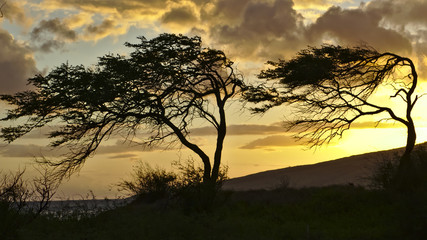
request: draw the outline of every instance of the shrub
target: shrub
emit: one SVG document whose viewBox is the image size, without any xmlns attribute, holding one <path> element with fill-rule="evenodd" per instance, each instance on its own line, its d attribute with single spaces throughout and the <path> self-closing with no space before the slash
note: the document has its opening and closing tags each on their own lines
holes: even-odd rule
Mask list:
<svg viewBox="0 0 427 240">
<path fill-rule="evenodd" d="M 177 176 L 174 172 L 169 172 L 163 169 L 158 168 L 160 167 L 153 168 L 147 163 L 139 162 L 138 165 L 134 166 L 133 172 L 131 176 L 133 178 L 130 180 L 124 180 L 118 184 L 119 190 L 127 192 L 132 195 L 136 195 L 137 198 L 146 200 L 151 202 L 159 199 L 164 198 L 171 194 L 176 186 Z"/>
<path fill-rule="evenodd" d="M 167 171 L 158 167 L 152 168 L 148 163 L 140 163 L 135 166 L 131 175 L 131 180 L 124 180 L 118 184 L 119 190 L 127 192 L 141 200 L 148 202 L 153 202 L 162 199 L 172 199 L 186 209 L 206 209 L 211 207 L 217 199 L 217 193 L 221 187 L 223 181 L 227 179 L 227 174 L 228 168 L 224 167 L 219 170 L 219 180 L 212 184 L 203 183 L 203 168 L 195 164 L 193 159 L 189 159 L 183 163 L 179 161 L 171 163 L 176 170 L 177 168 L 177 173 L 171 171 Z"/>
<path fill-rule="evenodd" d="M 427 175 L 425 174 L 427 171 L 427 152 L 425 148 L 420 147 L 413 151 L 409 165 L 403 170 L 399 168 L 400 156 L 396 154 L 389 158 L 384 158 L 376 162 L 373 167 L 371 175 L 368 177 L 369 187 L 373 189 L 380 189 L 384 190 L 389 189 L 394 189 L 403 192 L 419 191 L 427 188 Z"/>
<path fill-rule="evenodd" d="M 383 190 L 392 188 L 394 186 L 397 174 L 398 168 L 399 158 L 396 154 L 391 158 L 385 158 L 385 157 L 378 161 L 374 163 L 373 168 L 371 174 L 368 178 L 368 186 L 373 189 L 379 189 Z"/>
</svg>

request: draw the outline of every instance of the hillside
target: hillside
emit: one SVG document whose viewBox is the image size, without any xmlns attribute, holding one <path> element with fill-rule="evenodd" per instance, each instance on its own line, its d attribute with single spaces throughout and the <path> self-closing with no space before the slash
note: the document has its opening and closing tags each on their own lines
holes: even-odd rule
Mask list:
<svg viewBox="0 0 427 240">
<path fill-rule="evenodd" d="M 239 191 L 265 189 L 271 189 L 277 187 L 285 178 L 289 183 L 289 187 L 295 188 L 312 187 L 318 187 L 332 185 L 343 185 L 352 184 L 365 186 L 367 183 L 366 178 L 371 174 L 370 170 L 375 163 L 384 159 L 387 159 L 394 156 L 403 150 L 403 148 L 367 153 L 309 165 L 304 165 L 262 172 L 241 177 L 231 179 L 225 182 L 223 188 L 226 190 L 234 190 Z M 418 144 L 416 148 L 423 148 L 427 147 L 427 143 Z"/>
</svg>

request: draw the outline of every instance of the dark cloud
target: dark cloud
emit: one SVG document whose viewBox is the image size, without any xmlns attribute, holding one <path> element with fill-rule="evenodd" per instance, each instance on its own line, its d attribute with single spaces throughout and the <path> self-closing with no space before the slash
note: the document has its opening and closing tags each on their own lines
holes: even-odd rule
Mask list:
<svg viewBox="0 0 427 240">
<path fill-rule="evenodd" d="M 50 20 L 42 20 L 38 25 L 38 26 L 33 29 L 31 33 L 31 39 L 35 42 L 40 43 L 38 49 L 44 52 L 50 52 L 55 49 L 59 49 L 64 46 L 65 42 L 72 42 L 78 40 L 78 35 L 75 31 L 71 29 L 63 22 L 59 18 L 55 18 Z"/>
<path fill-rule="evenodd" d="M 215 39 L 217 43 L 226 46 L 227 50 L 234 52 L 236 56 L 243 57 L 263 57 L 277 54 L 276 46 L 280 45 L 280 52 L 289 47 L 294 48 L 294 44 L 300 42 L 299 35 L 302 25 L 303 17 L 293 9 L 293 2 L 290 0 L 276 0 L 272 2 L 249 1 L 245 8 L 239 7 L 238 10 L 243 10 L 240 23 L 236 25 L 213 25 L 210 30 L 211 37 Z M 286 42 L 289 44 L 282 44 Z"/>
<path fill-rule="evenodd" d="M 319 45 L 327 40 L 343 45 L 352 45 L 364 43 L 372 46 L 381 51 L 392 51 L 398 53 L 412 53 L 413 47 L 416 52 L 426 50 L 424 27 L 416 27 L 420 25 L 425 26 L 427 22 L 427 2 L 419 0 L 409 1 L 373 0 L 356 8 L 331 7 L 312 23 L 303 24 L 306 19 L 295 9 L 314 7 L 318 9 L 323 9 L 334 4 L 341 4 L 342 0 L 270 0 L 266 1 L 254 0 L 218 0 L 214 1 L 202 0 L 177 1 L 159 0 L 161 1 L 150 0 L 108 1 L 93 0 L 45 0 L 43 5 L 51 9 L 76 9 L 82 12 L 93 14 L 103 12 L 105 18 L 102 23 L 92 24 L 86 22 L 84 26 L 84 40 L 96 40 L 111 35 L 118 35 L 126 33 L 132 23 L 140 21 L 159 22 L 166 25 L 173 25 L 172 30 L 177 31 L 189 28 L 191 33 L 196 33 L 209 40 L 209 44 L 215 45 L 228 53 L 233 57 L 245 58 L 254 61 L 280 58 L 293 56 L 297 51 L 309 45 Z M 43 50 L 47 50 L 61 47 L 61 40 L 53 38 L 43 44 Z M 63 24 L 64 28 L 62 33 L 73 32 Z M 55 34 L 60 36 L 61 31 L 56 27 Z M 409 29 L 412 25 L 412 33 L 408 34 Z"/>
<path fill-rule="evenodd" d="M 44 33 L 48 32 L 54 34 L 58 37 L 62 39 L 70 40 L 72 41 L 77 40 L 77 33 L 66 25 L 58 18 L 53 18 L 55 19 L 47 20 L 43 20 L 32 30 L 31 35 L 32 38 L 37 40 L 41 38 Z"/>
<path fill-rule="evenodd" d="M 290 136 L 282 135 L 274 135 L 258 139 L 248 143 L 243 146 L 240 147 L 240 149 L 270 149 L 273 147 L 287 147 L 300 145 L 301 144 L 296 141 L 296 139 Z"/>
<path fill-rule="evenodd" d="M 201 11 L 201 15 L 203 20 L 208 22 L 213 25 L 218 24 L 234 25 L 240 23 L 246 9 L 251 0 L 232 0 L 234 1 L 226 0 L 218 0 L 212 9 L 202 7 Z"/>
<path fill-rule="evenodd" d="M 366 5 L 366 10 L 370 12 L 374 12 L 381 15 L 386 21 L 395 25 L 418 24 L 427 25 L 427 2 L 424 0 L 400 1 L 390 0 L 373 0 Z"/>
<path fill-rule="evenodd" d="M 340 7 L 335 6 L 330 8 L 311 25 L 308 29 L 307 34 L 309 42 L 321 42 L 327 36 L 338 39 L 338 44 L 348 44 L 352 45 L 366 43 L 381 51 L 391 51 L 401 53 L 411 53 L 412 49 L 410 40 L 398 32 L 392 29 L 388 29 L 381 26 L 382 16 L 376 12 L 372 11 L 366 11 L 362 8 L 354 9 L 343 9 Z"/>
<path fill-rule="evenodd" d="M 116 26 L 115 21 L 114 21 L 110 19 L 104 19 L 101 23 L 97 25 L 92 25 L 94 24 L 88 25 L 85 29 L 85 34 L 86 36 L 90 36 L 92 38 L 99 39 L 97 38 L 103 37 L 109 34 Z"/>
<path fill-rule="evenodd" d="M 36 65 L 34 58 L 33 53 L 29 48 L 19 43 L 13 39 L 12 35 L 4 30 L 0 29 L 0 94 L 9 94 L 24 90 L 28 88 L 26 84 L 28 78 L 32 76 L 37 72 Z"/>
<path fill-rule="evenodd" d="M 411 40 L 416 56 L 417 54 L 418 60 L 419 74 L 424 77 L 427 76 L 427 67 L 425 63 L 425 58 L 427 54 L 427 30 L 426 32 L 427 24 L 427 1 L 422 0 L 406 1 L 378 0 L 374 0 L 365 6 L 366 11 L 381 15 L 384 23 L 400 32 L 404 36 Z"/>
<path fill-rule="evenodd" d="M 173 23 L 176 24 L 182 24 L 184 25 L 194 23 L 198 20 L 192 8 L 188 6 L 184 6 L 180 7 L 174 8 L 167 12 L 162 16 L 161 21 L 162 23 L 167 24 Z"/>
</svg>

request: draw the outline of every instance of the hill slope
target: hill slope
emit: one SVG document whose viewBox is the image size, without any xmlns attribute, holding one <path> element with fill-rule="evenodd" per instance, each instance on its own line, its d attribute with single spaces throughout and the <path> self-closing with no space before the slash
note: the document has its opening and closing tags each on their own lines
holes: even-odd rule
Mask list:
<svg viewBox="0 0 427 240">
<path fill-rule="evenodd" d="M 277 187 L 286 178 L 289 182 L 289 187 L 295 188 L 312 187 L 318 187 L 332 185 L 341 185 L 352 184 L 365 186 L 367 183 L 366 178 L 371 174 L 370 170 L 375 163 L 384 159 L 388 159 L 403 151 L 403 148 L 367 153 L 309 165 L 305 165 L 267 171 L 231 179 L 224 183 L 223 189 L 240 191 L 264 189 L 271 189 Z M 418 144 L 416 148 L 427 148 L 427 143 Z"/>
</svg>

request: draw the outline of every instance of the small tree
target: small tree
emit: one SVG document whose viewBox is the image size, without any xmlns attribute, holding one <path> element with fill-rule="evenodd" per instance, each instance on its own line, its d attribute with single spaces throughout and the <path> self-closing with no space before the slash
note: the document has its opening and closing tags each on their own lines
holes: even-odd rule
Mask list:
<svg viewBox="0 0 427 240">
<path fill-rule="evenodd" d="M 288 127 L 297 131 L 297 138 L 306 140 L 310 147 L 315 147 L 329 142 L 333 139 L 342 135 L 355 121 L 364 116 L 385 113 L 392 119 L 405 125 L 407 129 L 407 137 L 406 148 L 401 160 L 401 167 L 410 161 L 410 154 L 414 148 L 416 137 L 414 124 L 411 113 L 419 96 L 413 96 L 417 85 L 418 77 L 415 67 L 411 59 L 387 52 L 380 53 L 373 49 L 366 47 L 347 48 L 339 46 L 325 45 L 319 48 L 311 47 L 303 50 L 295 57 L 289 61 L 281 60 L 277 62 L 269 61 L 270 68 L 261 72 L 258 78 L 274 81 L 275 85 L 268 87 L 264 85 L 249 88 L 249 90 L 245 95 L 246 99 L 251 102 L 264 104 L 253 109 L 256 112 L 265 112 L 273 107 L 285 104 L 295 104 L 295 119 L 288 122 Z M 406 104 L 406 116 L 398 116 L 392 108 L 373 102 L 370 97 L 381 84 L 391 85 L 395 91 L 392 97 L 400 97 Z"/>
<path fill-rule="evenodd" d="M 3 121 L 27 118 L 27 123 L 16 126 L 1 128 L 1 135 L 6 141 L 11 142 L 34 129 L 50 124 L 59 124 L 61 129 L 49 132 L 49 138 L 56 139 L 50 143 L 55 147 L 66 145 L 71 149 L 66 157 L 50 163 L 58 168 L 59 173 L 66 175 L 78 170 L 87 158 L 93 154 L 100 144 L 112 134 L 123 133 L 133 137 L 140 128 L 150 132 L 147 143 L 152 144 L 158 142 L 173 142 L 177 140 L 198 155 L 204 164 L 204 181 L 217 181 L 224 141 L 226 133 L 226 102 L 237 94 L 244 85 L 241 75 L 236 73 L 232 63 L 222 51 L 201 47 L 201 38 L 170 34 L 163 34 L 151 40 L 140 37 L 141 42 L 137 44 L 126 43 L 127 47 L 135 48 L 129 57 L 110 54 L 100 58 L 98 63 L 92 67 L 61 65 L 45 76 L 39 75 L 29 79 L 29 84 L 34 86 L 34 90 L 21 92 L 11 95 L 1 95 L 1 99 L 17 107 L 9 112 Z M 217 140 L 212 166 L 208 155 L 189 138 L 190 127 L 196 118 L 214 126 L 217 131 Z"/>
</svg>

